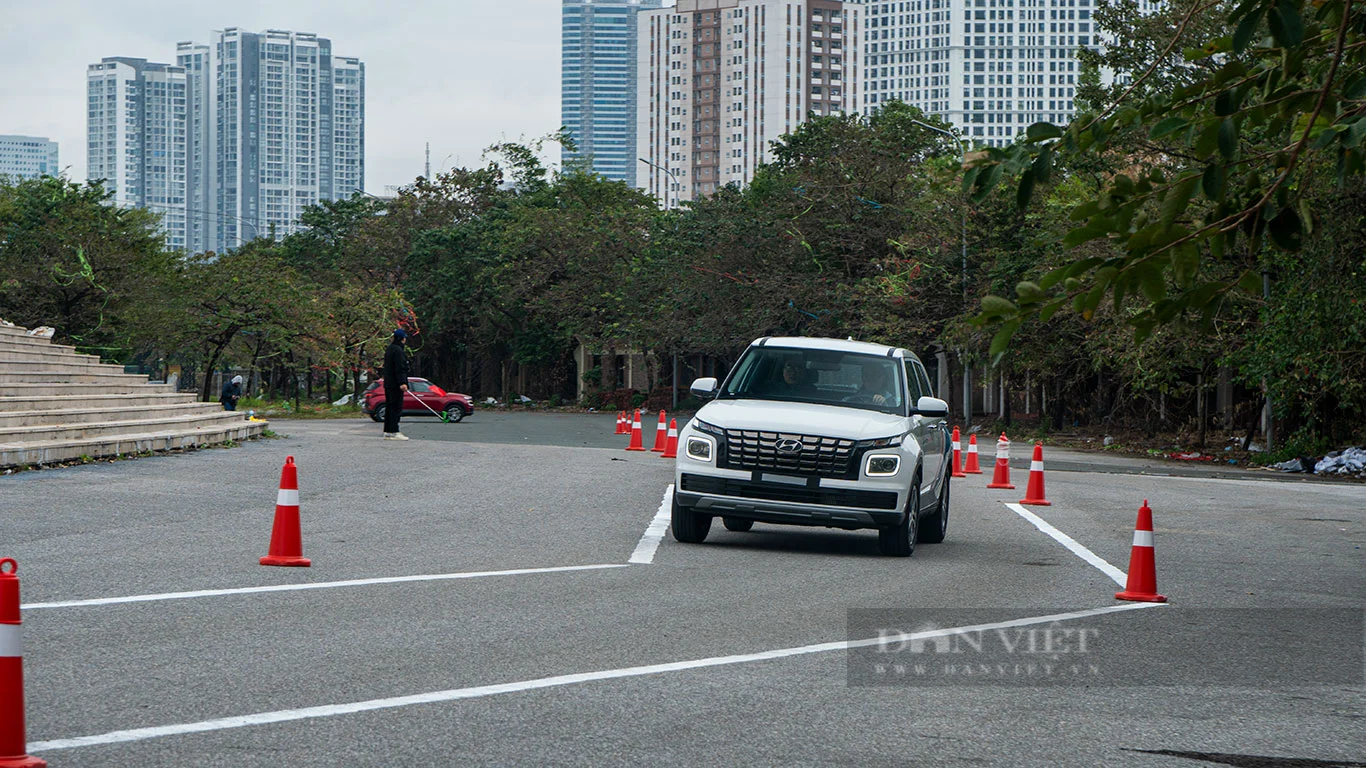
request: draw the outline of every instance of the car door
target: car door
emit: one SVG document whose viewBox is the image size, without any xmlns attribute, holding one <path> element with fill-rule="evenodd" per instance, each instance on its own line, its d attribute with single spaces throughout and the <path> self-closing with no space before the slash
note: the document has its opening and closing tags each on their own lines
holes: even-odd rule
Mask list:
<svg viewBox="0 0 1366 768">
<path fill-rule="evenodd" d="M 939 484 L 943 466 L 942 449 L 938 436 L 940 432 L 940 420 L 937 416 L 932 418 L 919 415 L 911 415 L 912 432 L 921 448 L 922 454 L 922 470 L 921 503 L 923 509 L 929 504 L 933 504 L 939 493 Z M 909 357 L 903 360 L 909 407 L 913 410 L 922 396 L 932 396 L 926 389 L 917 369 L 918 363 Z"/>
<path fill-rule="evenodd" d="M 937 458 L 937 475 L 941 482 L 944 475 L 945 462 L 949 459 L 947 452 L 950 444 L 947 418 L 939 417 L 932 420 L 938 427 L 933 437 L 934 452 Z M 940 397 L 934 391 L 924 365 L 917 359 L 913 364 L 923 391 L 929 396 Z"/>
<path fill-rule="evenodd" d="M 430 386 L 427 382 L 419 380 L 409 379 L 408 388 L 404 400 L 404 409 L 405 413 L 427 413 L 427 410 L 419 400 L 419 398 L 430 397 Z"/>
</svg>

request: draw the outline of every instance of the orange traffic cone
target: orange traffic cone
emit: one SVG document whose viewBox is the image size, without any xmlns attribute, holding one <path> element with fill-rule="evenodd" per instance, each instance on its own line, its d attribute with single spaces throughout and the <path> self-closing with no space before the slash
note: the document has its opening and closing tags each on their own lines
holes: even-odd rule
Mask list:
<svg viewBox="0 0 1366 768">
<path fill-rule="evenodd" d="M 676 420 L 671 419 L 668 428 L 666 440 L 666 447 L 661 457 L 668 459 L 677 457 L 678 435 Z"/>
<path fill-rule="evenodd" d="M 10 558 L 0 559 L 0 768 L 43 768 L 47 765 L 45 761 L 27 754 L 22 657 L 20 600 L 16 561 Z"/>
<path fill-rule="evenodd" d="M 642 433 L 641 429 L 640 414 L 638 410 L 635 410 L 631 426 L 631 436 L 630 443 L 626 449 L 628 451 L 644 451 Z"/>
<path fill-rule="evenodd" d="M 967 477 L 962 468 L 961 439 L 959 427 L 955 426 L 952 435 L 952 447 L 953 453 L 952 457 L 951 476 L 956 478 Z"/>
<path fill-rule="evenodd" d="M 311 561 L 302 556 L 302 546 L 297 478 L 297 470 L 293 456 L 288 456 L 283 468 L 279 488 L 274 522 L 268 555 L 260 559 L 260 565 L 307 567 L 311 565 Z"/>
<path fill-rule="evenodd" d="M 625 423 L 626 419 L 624 411 L 619 411 L 617 415 L 615 435 L 626 434 L 628 430 Z"/>
<path fill-rule="evenodd" d="M 1025 498 L 1019 502 L 1023 505 L 1033 505 L 1048 506 L 1052 503 L 1045 499 L 1044 480 L 1044 472 L 1041 442 L 1036 442 L 1033 453 Z"/>
<path fill-rule="evenodd" d="M 982 474 L 979 464 L 977 443 L 975 434 L 971 434 L 969 440 L 969 444 L 967 449 L 966 462 L 964 473 L 969 474 Z"/>
<path fill-rule="evenodd" d="M 654 446 L 651 450 L 654 452 L 664 452 L 667 441 L 667 431 L 666 414 L 665 410 L 661 408 L 659 412 L 659 417 L 657 426 Z"/>
<path fill-rule="evenodd" d="M 1014 485 L 1010 483 L 1009 470 L 1009 452 L 1010 442 L 1003 432 L 997 442 L 995 467 L 993 481 L 986 486 L 991 489 L 1015 489 Z"/>
<path fill-rule="evenodd" d="M 1146 498 L 1138 513 L 1131 552 L 1131 557 L 1125 591 L 1115 593 L 1116 599 L 1145 602 L 1167 602 L 1167 597 L 1156 593 L 1155 562 L 1155 553 L 1153 537 L 1152 511 Z"/>
</svg>

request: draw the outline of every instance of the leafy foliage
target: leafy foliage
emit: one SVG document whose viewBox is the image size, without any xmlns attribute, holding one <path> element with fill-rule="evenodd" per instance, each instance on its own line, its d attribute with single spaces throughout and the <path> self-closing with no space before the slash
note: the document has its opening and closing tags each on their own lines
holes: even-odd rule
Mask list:
<svg viewBox="0 0 1366 768">
<path fill-rule="evenodd" d="M 1040 277 L 1035 291 L 1017 292 L 1015 302 L 993 296 L 984 301 L 979 321 L 999 323 L 998 348 L 1030 317 L 1046 317 L 1067 305 L 1089 318 L 1107 296 L 1119 307 L 1132 296 L 1143 308 L 1128 318 L 1142 340 L 1159 325 L 1192 316 L 1208 328 L 1235 292 L 1260 293 L 1262 255 L 1268 251 L 1298 253 L 1319 222 L 1306 197 L 1335 178 L 1337 184 L 1362 174 L 1366 115 L 1366 7 L 1346 0 L 1244 0 L 1226 17 L 1231 34 L 1213 37 L 1183 51 L 1186 60 L 1204 65 L 1183 70 L 1173 89 L 1144 89 L 1162 70 L 1162 56 L 1138 73 L 1116 101 L 1098 112 L 1080 115 L 1067 127 L 1031 125 L 1026 141 L 1008 148 L 988 150 L 965 176 L 964 185 L 981 199 L 1004 177 L 1018 178 L 1019 199 L 1027 202 L 1035 185 L 1048 181 L 1051 165 L 1100 156 L 1111 163 L 1094 197 L 1070 212 L 1075 225 L 1061 243 L 1068 248 L 1100 240 L 1107 252 L 1079 258 Z M 1193 23 L 1223 6 L 1222 2 L 1189 2 L 1163 52 L 1174 50 Z"/>
</svg>

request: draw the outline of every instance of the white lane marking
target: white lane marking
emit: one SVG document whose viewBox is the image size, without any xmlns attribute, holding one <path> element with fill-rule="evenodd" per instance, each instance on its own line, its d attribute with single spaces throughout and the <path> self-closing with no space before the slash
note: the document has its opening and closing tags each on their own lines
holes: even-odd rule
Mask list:
<svg viewBox="0 0 1366 768">
<path fill-rule="evenodd" d="M 1031 523 L 1041 531 L 1056 540 L 1079 557 L 1092 565 L 1105 574 L 1122 587 L 1126 587 L 1127 575 L 1122 571 L 1095 554 L 1072 538 L 1022 506 L 1015 503 L 1008 503 L 1004 504 Z"/>
<path fill-rule="evenodd" d="M 855 641 L 841 641 L 751 653 L 564 675 L 507 683 L 455 689 L 350 703 L 265 712 L 190 723 L 116 731 L 98 735 L 31 743 L 26 747 L 30 753 L 35 753 L 245 727 L 476 698 L 606 680 L 628 678 L 763 661 L 873 646 L 887 641 L 886 636 Z M 1078 619 L 1106 614 L 1163 606 L 1159 603 L 1134 603 L 964 627 L 943 628 L 898 636 L 897 641 L 910 641 L 962 633 L 982 632 Z"/>
<path fill-rule="evenodd" d="M 295 584 L 154 594 L 30 604 L 21 605 L 23 610 L 113 605 L 117 604 L 278 592 L 311 590 L 402 583 L 466 579 L 488 577 L 554 573 L 624 568 L 629 566 L 621 564 L 598 564 L 593 565 L 554 567 L 492 571 L 384 577 L 343 581 Z"/>
<path fill-rule="evenodd" d="M 670 483 L 665 490 L 663 498 L 655 515 L 630 558 L 628 562 L 632 564 L 651 564 L 656 551 L 666 531 L 670 521 L 671 503 L 674 485 Z"/>
</svg>

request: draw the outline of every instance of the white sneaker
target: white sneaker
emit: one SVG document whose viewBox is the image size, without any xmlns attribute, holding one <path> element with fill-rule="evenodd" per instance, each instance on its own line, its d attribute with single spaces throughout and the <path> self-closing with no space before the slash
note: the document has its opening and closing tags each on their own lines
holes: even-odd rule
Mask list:
<svg viewBox="0 0 1366 768">
<path fill-rule="evenodd" d="M 394 440 L 398 440 L 405 441 L 410 439 L 401 433 L 392 433 L 389 437 Z"/>
</svg>

